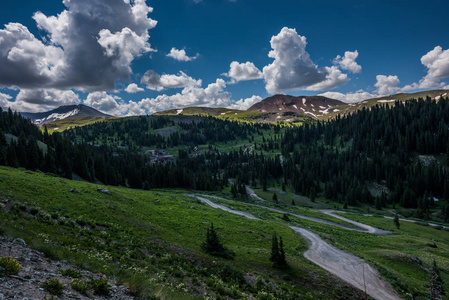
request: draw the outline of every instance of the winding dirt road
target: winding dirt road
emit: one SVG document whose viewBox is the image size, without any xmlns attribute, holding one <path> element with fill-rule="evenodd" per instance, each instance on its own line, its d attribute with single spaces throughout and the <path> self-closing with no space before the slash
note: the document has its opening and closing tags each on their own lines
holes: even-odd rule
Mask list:
<svg viewBox="0 0 449 300">
<path fill-rule="evenodd" d="M 290 228 L 301 235 L 307 242 L 309 249 L 304 253 L 304 257 L 348 283 L 353 286 L 363 291 L 375 299 L 382 300 L 397 300 L 401 299 L 396 293 L 390 284 L 379 277 L 378 272 L 372 267 L 361 259 L 344 251 L 338 249 L 322 240 L 318 235 L 306 229 L 292 226 Z M 233 210 L 222 205 L 217 204 L 201 195 L 196 195 L 190 194 L 186 196 L 194 197 L 206 204 L 212 207 L 221 209 L 228 212 L 246 217 L 255 220 L 261 220 L 251 214 L 245 212 Z M 334 214 L 336 211 L 326 211 L 327 214 L 334 216 L 358 226 L 362 227 L 364 231 L 374 234 L 388 234 L 386 232 L 364 224 L 350 220 Z M 316 218 L 312 218 L 293 214 L 279 210 L 254 204 L 248 204 L 250 205 L 282 213 L 286 213 L 313 221 L 354 230 L 353 228 L 347 228 L 342 225 Z M 213 196 L 207 196 L 226 201 L 231 201 L 226 199 Z"/>
</svg>

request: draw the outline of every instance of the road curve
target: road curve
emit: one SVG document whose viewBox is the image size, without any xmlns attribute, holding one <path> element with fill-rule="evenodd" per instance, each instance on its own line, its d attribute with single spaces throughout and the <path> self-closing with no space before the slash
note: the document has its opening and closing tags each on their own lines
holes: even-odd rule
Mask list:
<svg viewBox="0 0 449 300">
<path fill-rule="evenodd" d="M 326 243 L 316 234 L 308 230 L 298 227 L 290 226 L 291 229 L 303 236 L 309 246 L 308 250 L 304 252 L 304 256 L 311 261 L 350 284 L 366 293 L 375 299 L 384 300 L 394 300 L 401 299 L 393 289 L 389 283 L 379 278 L 378 272 L 368 264 L 361 259 L 344 251 L 338 249 Z"/>
<path fill-rule="evenodd" d="M 314 222 L 330 225 L 332 226 L 354 231 L 365 232 L 376 234 L 381 231 L 377 229 L 372 232 L 370 232 L 364 227 L 368 226 L 364 224 L 361 224 L 365 226 L 358 226 L 354 227 L 346 225 L 340 224 L 330 221 L 318 218 L 305 216 L 273 208 L 251 203 L 246 203 L 246 205 L 252 206 L 272 211 L 289 215 L 308 220 Z M 190 195 L 188 196 L 200 197 L 206 199 L 203 197 L 208 197 L 217 199 L 229 202 L 236 202 L 231 200 L 226 199 L 215 196 L 203 195 L 199 195 Z M 219 205 L 211 201 L 209 201 L 215 205 Z M 349 222 L 352 223 L 353 221 Z"/>
<path fill-rule="evenodd" d="M 262 220 L 252 215 L 252 214 L 240 211 L 233 210 L 225 206 L 218 204 L 215 203 L 208 199 L 201 196 L 196 195 L 192 194 L 186 194 L 186 196 L 194 197 L 201 201 L 202 202 L 214 208 L 218 208 L 227 212 L 246 217 L 247 218 L 254 220 Z"/>
<path fill-rule="evenodd" d="M 246 185 L 246 190 L 250 197 L 254 199 L 266 202 L 266 200 L 258 196 L 254 191 L 254 190 L 251 189 L 249 185 Z"/>
</svg>

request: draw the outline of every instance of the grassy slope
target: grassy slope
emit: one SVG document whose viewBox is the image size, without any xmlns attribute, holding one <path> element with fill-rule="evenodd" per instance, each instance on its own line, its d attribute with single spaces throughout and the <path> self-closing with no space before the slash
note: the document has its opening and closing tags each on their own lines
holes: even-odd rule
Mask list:
<svg viewBox="0 0 449 300">
<path fill-rule="evenodd" d="M 129 268 L 150 278 L 148 284 L 168 286 L 180 293 L 205 294 L 207 278 L 216 278 L 193 265 L 213 266 L 212 260 L 219 262 L 224 261 L 202 254 L 199 246 L 209 222 L 213 222 L 227 246 L 237 253 L 235 260 L 230 262 L 234 267 L 267 281 L 273 282 L 275 289 L 282 285 L 289 291 L 317 298 L 326 298 L 345 293 L 332 278 L 303 258 L 300 253 L 306 249 L 304 241 L 287 228 L 286 224 L 297 225 L 315 231 L 331 244 L 365 258 L 377 267 L 381 272 L 404 296 L 408 293 L 423 299 L 428 296 L 428 274 L 425 268 L 429 268 L 431 261 L 435 259 L 445 282 L 449 282 L 449 234 L 444 231 L 401 221 L 401 230 L 396 230 L 391 219 L 344 214 L 348 218 L 396 232 L 389 236 L 378 236 L 345 230 L 290 217 L 290 222 L 281 220 L 281 214 L 247 206 L 245 203 L 235 203 L 228 206 L 253 213 L 265 221 L 254 221 L 213 209 L 185 196 L 183 191 L 145 191 L 111 187 L 111 195 L 101 193 L 96 190 L 100 186 L 87 183 L 71 181 L 28 171 L 5 168 L 0 168 L 0 197 L 26 204 L 28 213 L 31 207 L 36 207 L 42 212 L 52 213 L 56 219 L 45 222 L 36 220 L 29 214 L 0 213 L 0 225 L 9 232 L 24 238 L 47 251 L 51 248 L 58 249 L 57 254 L 74 260 L 79 264 L 119 277 L 130 278 L 122 274 L 124 268 Z M 283 237 L 291 270 L 283 272 L 272 268 L 268 260 L 273 230 Z M 80 220 L 95 227 L 70 226 L 70 221 Z M 250 293 L 250 288 L 241 287 L 238 293 Z M 217 286 L 211 285 L 207 289 L 212 296 Z M 231 290 L 231 284 L 221 283 L 225 290 Z M 423 262 L 422 267 L 413 258 L 417 257 Z M 80 193 L 70 193 L 69 189 L 77 189 Z M 112 263 L 112 259 L 121 262 L 119 266 Z M 140 257 L 142 250 L 149 256 Z"/>
<path fill-rule="evenodd" d="M 75 127 L 79 127 L 87 125 L 96 123 L 97 122 L 103 122 L 110 119 L 99 118 L 101 117 L 95 117 L 85 116 L 83 117 L 73 117 L 55 121 L 47 124 L 45 125 L 47 128 L 49 133 L 55 132 L 59 132 Z"/>
<path fill-rule="evenodd" d="M 213 296 L 213 291 L 219 289 L 216 284 L 206 283 L 208 278 L 213 278 L 214 261 L 221 263 L 222 259 L 207 256 L 200 251 L 200 245 L 209 222 L 213 222 L 227 246 L 237 253 L 235 260 L 230 262 L 233 266 L 267 283 L 263 289 L 244 287 L 237 288 L 238 299 L 244 293 L 257 294 L 261 289 L 271 294 L 276 289 L 279 296 L 281 286 L 291 293 L 301 297 L 318 298 L 343 297 L 354 293 L 342 286 L 332 277 L 303 258 L 299 251 L 305 250 L 306 246 L 303 240 L 286 227 L 279 214 L 272 213 L 266 214 L 267 221 L 254 221 L 213 209 L 185 196 L 183 191 L 145 191 L 111 187 L 111 195 L 97 192 L 98 185 L 67 180 L 32 172 L 2 167 L 0 171 L 0 198 L 15 201 L 25 206 L 17 206 L 10 212 L 0 211 L 0 224 L 8 233 L 25 238 L 30 243 L 52 256 L 73 259 L 77 264 L 129 281 L 132 274 L 140 274 L 148 279 L 145 284 L 151 286 L 164 286 L 165 295 L 172 289 L 182 294 L 167 298 L 183 298 L 188 294 L 203 294 L 207 292 Z M 272 268 L 268 260 L 271 244 L 271 236 L 274 231 L 283 237 L 288 260 L 291 269 L 283 272 Z M 232 284 L 221 283 L 221 288 L 229 292 L 233 289 Z M 31 208 L 37 208 L 40 212 L 38 218 L 31 216 Z M 210 266 L 208 271 L 204 271 L 204 266 Z M 74 193 L 70 189 L 80 191 Z"/>
</svg>

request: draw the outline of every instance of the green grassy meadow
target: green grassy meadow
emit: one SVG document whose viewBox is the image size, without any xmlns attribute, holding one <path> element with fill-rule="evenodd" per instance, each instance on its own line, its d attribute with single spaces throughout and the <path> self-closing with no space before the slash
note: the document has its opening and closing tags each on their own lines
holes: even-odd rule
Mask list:
<svg viewBox="0 0 449 300">
<path fill-rule="evenodd" d="M 337 297 L 354 297 L 357 292 L 308 261 L 300 254 L 307 248 L 304 240 L 287 227 L 287 223 L 274 213 L 268 213 L 264 221 L 251 220 L 208 207 L 194 198 L 185 196 L 186 191 L 147 191 L 108 187 L 110 194 L 102 193 L 96 190 L 105 186 L 67 180 L 30 171 L 1 167 L 0 172 L 0 199 L 4 199 L 0 211 L 0 226 L 5 233 L 24 239 L 33 247 L 56 259 L 68 259 L 81 267 L 106 274 L 112 278 L 129 285 L 139 294 L 166 299 L 178 299 L 228 296 L 232 298 L 243 298 L 251 295 L 268 299 L 300 298 L 309 299 L 327 299 Z M 201 253 L 200 246 L 210 222 L 214 224 L 225 245 L 236 253 L 235 260 L 226 260 Z M 273 231 L 283 238 L 289 266 L 287 270 L 274 269 L 269 259 Z M 247 276 L 246 283 L 237 283 L 222 274 L 225 264 Z M 143 293 L 139 287 L 148 286 Z M 136 276 L 141 282 L 135 286 Z"/>
</svg>

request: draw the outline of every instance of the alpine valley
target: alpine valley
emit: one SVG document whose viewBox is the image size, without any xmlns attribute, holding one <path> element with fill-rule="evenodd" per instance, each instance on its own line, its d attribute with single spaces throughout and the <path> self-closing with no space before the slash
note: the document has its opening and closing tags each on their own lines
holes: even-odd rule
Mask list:
<svg viewBox="0 0 449 300">
<path fill-rule="evenodd" d="M 351 104 L 320 96 L 301 96 L 275 95 L 256 103 L 245 111 L 224 108 L 190 107 L 133 117 L 112 117 L 85 105 L 65 106 L 43 113 L 18 113 L 8 109 L 0 112 L 0 299 L 13 299 L 18 295 L 32 299 L 48 299 L 54 295 L 64 299 L 362 299 L 445 299 L 449 289 L 449 90 L 435 90 L 413 94 L 398 94 Z"/>
</svg>

